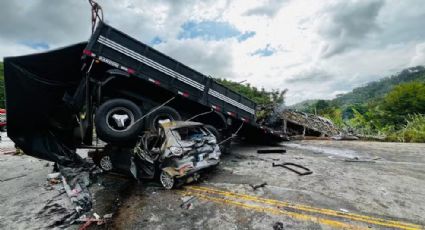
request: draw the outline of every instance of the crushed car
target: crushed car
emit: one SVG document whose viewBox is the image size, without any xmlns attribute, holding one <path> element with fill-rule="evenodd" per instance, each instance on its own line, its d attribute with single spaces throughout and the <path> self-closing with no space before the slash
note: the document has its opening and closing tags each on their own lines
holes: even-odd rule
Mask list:
<svg viewBox="0 0 425 230">
<path fill-rule="evenodd" d="M 164 188 L 170 189 L 195 181 L 199 179 L 202 171 L 213 168 L 219 164 L 221 152 L 216 137 L 208 128 L 208 126 L 198 122 L 184 121 L 161 122 L 157 133 L 146 133 L 141 136 L 134 148 L 123 147 L 108 145 L 102 150 L 93 152 L 90 154 L 94 161 L 102 170 L 107 171 L 123 172 L 131 175 L 137 180 L 158 178 Z"/>
</svg>

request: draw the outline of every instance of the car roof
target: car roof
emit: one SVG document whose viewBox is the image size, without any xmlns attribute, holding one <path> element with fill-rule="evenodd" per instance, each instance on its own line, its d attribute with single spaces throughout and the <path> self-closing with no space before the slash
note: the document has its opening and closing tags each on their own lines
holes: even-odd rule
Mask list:
<svg viewBox="0 0 425 230">
<path fill-rule="evenodd" d="M 167 122 L 160 124 L 164 129 L 176 129 L 186 127 L 202 126 L 203 124 L 199 122 L 187 121 L 170 121 L 172 122 Z"/>
</svg>

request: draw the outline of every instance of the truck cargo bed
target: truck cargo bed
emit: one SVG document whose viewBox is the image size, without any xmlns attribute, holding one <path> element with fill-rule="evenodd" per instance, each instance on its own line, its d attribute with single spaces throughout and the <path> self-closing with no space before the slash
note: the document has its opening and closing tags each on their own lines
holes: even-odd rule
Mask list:
<svg viewBox="0 0 425 230">
<path fill-rule="evenodd" d="M 133 76 L 140 78 L 158 87 L 164 88 L 172 92 L 211 108 L 217 111 L 249 123 L 255 125 L 255 113 L 256 103 L 218 83 L 212 78 L 204 75 L 143 43 L 125 34 L 102 22 L 101 22 L 92 36 L 84 52 L 88 55 L 114 67 L 126 71 Z"/>
</svg>

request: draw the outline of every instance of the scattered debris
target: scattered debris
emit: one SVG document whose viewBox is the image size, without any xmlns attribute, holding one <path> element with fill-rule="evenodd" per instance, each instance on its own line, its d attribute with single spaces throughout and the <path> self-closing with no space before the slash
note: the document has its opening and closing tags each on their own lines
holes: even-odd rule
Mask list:
<svg viewBox="0 0 425 230">
<path fill-rule="evenodd" d="M 113 215 L 113 213 L 109 213 L 107 214 L 106 214 L 102 217 L 105 219 L 111 219 Z"/>
<path fill-rule="evenodd" d="M 60 179 L 56 178 L 53 178 L 48 180 L 50 185 L 54 185 L 59 184 L 62 182 Z"/>
<path fill-rule="evenodd" d="M 58 172 L 54 173 L 51 173 L 47 175 L 47 179 L 56 179 L 60 177 L 62 175 Z"/>
<path fill-rule="evenodd" d="M 93 217 L 87 217 L 87 215 L 83 215 L 74 221 L 77 222 L 84 222 L 84 224 L 80 226 L 79 230 L 83 230 L 88 228 L 92 223 L 96 223 L 98 225 L 102 225 L 106 223 L 111 217 L 112 219 L 112 213 L 106 214 L 101 218 L 99 217 L 101 216 L 96 213 L 93 213 Z"/>
<path fill-rule="evenodd" d="M 367 163 L 375 163 L 375 162 L 374 160 L 370 160 L 366 159 L 367 160 L 362 160 L 357 157 L 355 157 L 351 159 L 346 159 L 343 161 L 348 162 L 352 162 Z"/>
<path fill-rule="evenodd" d="M 8 155 L 13 154 L 11 155 L 15 155 L 16 151 L 16 149 L 14 148 L 0 148 L 0 154 Z"/>
<path fill-rule="evenodd" d="M 283 119 L 284 127 L 284 132 L 291 136 L 299 135 L 306 136 L 322 136 L 322 137 L 326 136 L 330 137 L 331 136 L 335 136 L 340 134 L 340 130 L 338 130 L 335 126 L 329 119 L 319 116 L 296 111 L 292 110 L 284 110 L 281 114 L 281 118 Z"/>
<path fill-rule="evenodd" d="M 80 167 L 67 167 L 58 165 L 64 190 L 70 199 L 73 204 L 78 208 L 79 207 L 83 213 L 89 211 L 92 207 L 92 198 L 90 193 L 87 187 L 92 183 L 90 178 L 94 178 L 99 171 L 92 165 L 87 164 Z"/>
<path fill-rule="evenodd" d="M 97 213 L 93 213 L 93 215 L 96 219 L 97 220 L 101 219 L 100 218 L 100 217 Z"/>
<path fill-rule="evenodd" d="M 340 211 L 345 212 L 343 213 L 348 213 L 349 211 L 345 209 L 341 208 L 340 207 Z"/>
<path fill-rule="evenodd" d="M 257 185 L 248 184 L 253 188 L 254 191 L 258 189 L 259 188 L 265 187 L 267 184 L 267 182 L 262 183 Z"/>
<path fill-rule="evenodd" d="M 284 229 L 283 224 L 282 222 L 277 222 L 273 225 L 273 229 L 276 230 L 283 230 Z"/>
<path fill-rule="evenodd" d="M 333 136 L 332 139 L 335 140 L 359 140 L 359 137 L 352 135 L 335 135 L 337 136 Z"/>
<path fill-rule="evenodd" d="M 256 151 L 258 152 L 256 153 L 261 154 L 276 153 L 286 153 L 286 149 L 260 149 Z"/>
<path fill-rule="evenodd" d="M 92 218 L 88 218 L 84 216 L 84 218 L 79 218 L 78 221 L 86 222 L 81 226 L 80 226 L 79 230 L 86 230 L 92 223 L 96 223 L 98 225 L 103 225 L 105 222 L 105 220 L 101 219 Z"/>
<path fill-rule="evenodd" d="M 183 202 L 180 206 L 182 209 L 192 209 L 193 207 L 192 202 L 198 198 L 194 196 L 186 196 L 181 198 Z"/>
<path fill-rule="evenodd" d="M 8 178 L 1 180 L 0 178 L 0 182 L 3 182 L 16 179 L 23 177 L 24 177 L 27 175 L 25 174 L 17 176 L 14 177 Z"/>
<path fill-rule="evenodd" d="M 279 164 L 275 164 L 273 161 L 272 165 L 273 167 L 277 167 L 279 166 L 287 169 L 298 174 L 300 176 L 309 175 L 313 173 L 310 169 L 307 168 L 298 164 L 292 163 L 288 163 L 290 162 Z M 294 166 L 305 170 L 305 172 L 301 172 L 287 166 Z"/>
<path fill-rule="evenodd" d="M 41 218 L 47 220 L 44 227 L 49 229 L 54 228 L 66 228 L 76 220 L 80 215 L 78 212 L 69 207 L 69 203 L 64 203 L 61 199 L 63 193 L 60 193 L 56 196 L 52 197 L 52 199 L 48 200 L 46 203 L 37 214 L 37 218 Z"/>
</svg>

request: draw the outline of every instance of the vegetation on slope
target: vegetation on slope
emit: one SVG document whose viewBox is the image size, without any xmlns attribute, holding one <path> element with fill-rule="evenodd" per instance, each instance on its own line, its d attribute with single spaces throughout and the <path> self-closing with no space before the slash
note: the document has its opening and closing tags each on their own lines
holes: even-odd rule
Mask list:
<svg viewBox="0 0 425 230">
<path fill-rule="evenodd" d="M 243 84 L 225 79 L 214 79 L 219 83 L 231 89 L 236 92 L 241 94 L 249 99 L 254 101 L 261 109 L 257 111 L 256 115 L 258 120 L 264 119 L 271 114 L 277 110 L 283 107 L 285 95 L 287 91 L 286 89 L 282 90 L 275 90 L 267 91 L 263 88 L 260 90 L 254 86 L 252 86 L 248 83 L 249 84 Z"/>
<path fill-rule="evenodd" d="M 352 130 L 357 133 L 365 135 L 385 135 L 389 141 L 425 142 L 425 131 L 423 128 L 425 124 L 425 67 L 415 67 L 404 70 L 399 74 L 379 81 L 370 83 L 366 86 L 357 88 L 351 92 L 340 96 L 332 100 L 318 100 L 314 103 L 303 108 L 302 111 L 318 114 L 333 120 L 336 125 L 348 131 Z"/>
</svg>

